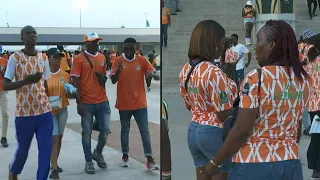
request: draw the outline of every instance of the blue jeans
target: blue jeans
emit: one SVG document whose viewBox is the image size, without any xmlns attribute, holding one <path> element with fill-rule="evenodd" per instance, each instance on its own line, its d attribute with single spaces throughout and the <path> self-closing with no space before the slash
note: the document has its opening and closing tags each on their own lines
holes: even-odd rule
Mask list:
<svg viewBox="0 0 320 180">
<path fill-rule="evenodd" d="M 289 160 L 285 161 L 274 162 L 256 163 L 233 163 L 232 167 L 229 172 L 228 176 L 228 180 L 303 180 L 302 168 L 301 161 L 299 160 Z"/>
<path fill-rule="evenodd" d="M 130 121 L 133 115 L 138 126 L 140 132 L 143 145 L 144 151 L 145 156 L 152 156 L 152 151 L 150 137 L 148 126 L 148 115 L 147 108 L 142 108 L 144 109 L 132 110 L 119 110 L 121 126 L 121 141 L 122 153 L 124 154 L 128 154 L 129 150 L 129 141 Z"/>
<path fill-rule="evenodd" d="M 310 116 L 308 111 L 308 107 L 307 106 L 304 110 L 303 114 L 302 115 L 302 122 L 305 130 L 309 130 L 310 126 L 311 128 L 311 123 Z"/>
<path fill-rule="evenodd" d="M 44 114 L 36 116 L 22 117 L 16 117 L 15 122 L 17 146 L 13 159 L 9 166 L 10 172 L 16 175 L 21 173 L 27 159 L 29 150 L 34 134 L 36 135 L 38 146 L 38 161 L 37 180 L 47 180 L 50 168 L 50 161 L 52 145 L 52 139 L 53 121 L 51 112 L 49 112 Z"/>
<path fill-rule="evenodd" d="M 202 167 L 210 161 L 218 151 L 221 147 L 223 143 L 222 138 L 222 128 L 206 125 L 202 125 L 192 121 L 189 126 L 188 131 L 188 143 L 191 154 L 194 161 L 195 168 Z M 231 156 L 229 159 L 224 162 L 221 168 L 221 172 L 228 172 L 228 171 L 231 166 Z"/>
<path fill-rule="evenodd" d="M 242 82 L 244 78 L 244 67 L 243 69 L 237 70 L 236 71 L 236 83 L 239 90 L 240 85 Z"/>
<path fill-rule="evenodd" d="M 85 114 L 85 115 L 81 117 L 82 135 L 82 144 L 84 152 L 86 162 L 88 162 L 92 161 L 91 142 L 91 138 L 93 123 L 93 116 L 95 116 L 95 118 L 98 122 L 99 126 L 99 130 L 100 130 L 98 138 L 98 142 L 96 150 L 98 153 L 102 153 L 104 147 L 106 143 L 107 137 L 107 133 L 105 132 L 109 132 L 110 116 L 111 112 L 109 102 L 107 101 L 102 103 L 96 104 L 84 104 Z"/>
<path fill-rule="evenodd" d="M 65 108 L 59 109 L 61 110 L 57 113 L 53 115 L 53 134 L 51 135 L 56 136 L 58 135 L 59 136 L 63 135 L 65 128 L 68 117 L 68 111 L 66 106 Z"/>
<path fill-rule="evenodd" d="M 162 24 L 161 27 L 161 45 L 167 45 L 168 35 L 168 24 Z"/>
</svg>

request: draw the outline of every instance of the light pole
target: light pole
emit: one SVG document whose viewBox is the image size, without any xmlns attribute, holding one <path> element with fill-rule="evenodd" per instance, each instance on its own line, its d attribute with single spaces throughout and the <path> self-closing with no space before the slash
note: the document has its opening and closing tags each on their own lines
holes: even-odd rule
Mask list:
<svg viewBox="0 0 320 180">
<path fill-rule="evenodd" d="M 82 26 L 82 8 L 80 8 L 80 29 Z"/>
<path fill-rule="evenodd" d="M 146 29 L 148 27 L 147 22 L 147 13 L 143 13 L 145 14 L 146 22 L 145 20 L 146 25 Z"/>
<path fill-rule="evenodd" d="M 80 14 L 79 19 L 80 17 L 79 22 L 80 28 L 82 28 L 82 10 L 87 8 L 88 6 L 88 0 L 73 0 L 73 4 L 75 9 L 79 10 L 79 16 Z"/>
<path fill-rule="evenodd" d="M 6 21 L 7 27 L 10 27 L 8 21 L 8 17 L 7 12 L 5 12 L 6 14 Z"/>
</svg>

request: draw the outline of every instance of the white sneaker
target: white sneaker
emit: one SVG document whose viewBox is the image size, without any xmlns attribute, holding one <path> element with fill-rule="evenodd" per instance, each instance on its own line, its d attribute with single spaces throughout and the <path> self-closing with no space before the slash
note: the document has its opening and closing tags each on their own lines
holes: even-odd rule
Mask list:
<svg viewBox="0 0 320 180">
<path fill-rule="evenodd" d="M 129 159 L 126 159 L 122 158 L 121 161 L 120 165 L 121 167 L 125 167 L 125 168 L 129 167 L 129 162 L 128 164 Z"/>
</svg>

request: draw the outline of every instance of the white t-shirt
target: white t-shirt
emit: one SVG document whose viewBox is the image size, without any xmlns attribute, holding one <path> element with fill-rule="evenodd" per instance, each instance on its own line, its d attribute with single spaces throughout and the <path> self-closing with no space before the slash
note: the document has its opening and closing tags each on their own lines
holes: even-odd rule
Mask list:
<svg viewBox="0 0 320 180">
<path fill-rule="evenodd" d="M 239 54 L 239 58 L 240 56 L 241 58 L 236 65 L 236 70 L 240 70 L 244 68 L 245 67 L 244 60 L 245 54 L 249 53 L 249 50 L 242 44 L 239 43 L 235 46 L 231 47 L 231 50 Z"/>
</svg>

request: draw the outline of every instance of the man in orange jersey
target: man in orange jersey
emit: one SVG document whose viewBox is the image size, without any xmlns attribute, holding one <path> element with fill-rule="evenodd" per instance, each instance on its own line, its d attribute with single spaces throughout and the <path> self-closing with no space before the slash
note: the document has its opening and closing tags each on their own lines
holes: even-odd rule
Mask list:
<svg viewBox="0 0 320 180">
<path fill-rule="evenodd" d="M 31 26 L 25 26 L 21 31 L 21 40 L 23 41 L 25 48 L 14 53 L 9 58 L 4 78 L 3 89 L 6 91 L 16 90 L 16 105 L 15 122 L 17 146 L 13 159 L 9 166 L 9 180 L 18 180 L 17 176 L 21 173 L 27 159 L 29 149 L 34 135 L 35 133 L 38 145 L 38 161 L 37 180 L 47 180 L 50 168 L 50 160 L 52 141 L 53 121 L 51 111 L 52 111 L 45 89 L 44 83 L 50 76 L 50 69 L 47 56 L 41 53 L 36 51 L 35 46 L 37 43 L 37 31 Z M 12 82 L 13 78 L 16 81 Z"/>
<path fill-rule="evenodd" d="M 61 53 L 62 52 L 64 55 L 64 57 L 62 57 L 60 67 L 61 70 L 65 71 L 70 74 L 70 65 L 71 67 L 70 57 L 68 52 L 63 49 L 65 48 L 61 45 L 58 45 L 57 47 Z"/>
<path fill-rule="evenodd" d="M 161 46 L 167 47 L 168 33 L 168 28 L 171 24 L 170 12 L 169 8 L 166 7 L 165 4 L 164 0 L 161 1 L 162 13 L 162 17 L 161 34 Z"/>
<path fill-rule="evenodd" d="M 103 149 L 106 143 L 107 137 L 109 130 L 110 116 L 111 112 L 107 95 L 106 96 L 105 84 L 101 84 L 98 78 L 97 73 L 102 76 L 106 76 L 106 60 L 103 54 L 98 52 L 99 44 L 99 40 L 103 40 L 94 32 L 89 32 L 84 37 L 84 41 L 86 46 L 86 50 L 75 57 L 71 71 L 71 75 L 74 81 L 74 86 L 78 89 L 77 96 L 77 107 L 78 113 L 81 117 L 82 135 L 82 143 L 86 162 L 85 165 L 85 172 L 89 174 L 94 174 L 95 172 L 94 164 L 92 160 L 95 160 L 100 168 L 107 168 L 107 165 L 102 154 Z M 94 116 L 99 125 L 100 135 L 99 133 L 97 148 L 91 153 L 91 138 L 93 122 L 93 116 Z"/>
<path fill-rule="evenodd" d="M 8 124 L 8 106 L 7 91 L 6 93 L 3 89 L 3 84 L 4 76 L 7 65 L 8 60 L 4 57 L 2 55 L 0 51 L 0 108 L 2 116 L 2 125 L 1 129 L 2 129 L 1 139 L 1 143 L 3 147 L 8 147 L 8 143 L 6 138 L 7 134 Z"/>
<path fill-rule="evenodd" d="M 117 58 L 116 62 L 113 64 L 111 72 L 111 79 L 113 84 L 117 83 L 117 98 L 115 107 L 119 110 L 121 125 L 121 142 L 123 157 L 122 156 L 121 167 L 127 167 L 129 166 L 128 162 L 129 158 L 128 154 L 129 150 L 129 140 L 130 120 L 133 115 L 138 125 L 142 140 L 144 149 L 144 153 L 147 158 L 147 163 L 146 165 L 147 169 L 158 169 L 158 167 L 154 161 L 152 157 L 152 152 L 149 132 L 148 125 L 148 117 L 146 95 L 145 89 L 144 85 L 145 77 L 154 77 L 156 80 L 160 78 L 155 73 L 155 68 L 142 56 L 138 56 L 135 54 L 136 46 L 136 40 L 132 38 L 127 38 L 124 42 L 123 50 L 123 54 Z"/>
</svg>

